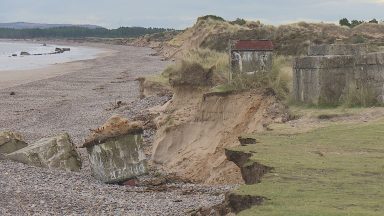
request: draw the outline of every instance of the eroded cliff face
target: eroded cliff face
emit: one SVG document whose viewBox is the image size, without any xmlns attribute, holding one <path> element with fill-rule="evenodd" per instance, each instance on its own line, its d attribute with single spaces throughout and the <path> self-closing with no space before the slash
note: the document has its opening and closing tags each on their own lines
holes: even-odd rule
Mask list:
<svg viewBox="0 0 384 216">
<path fill-rule="evenodd" d="M 275 97 L 266 91 L 257 90 L 233 93 L 218 93 L 204 94 L 205 90 L 200 88 L 176 88 L 173 99 L 167 104 L 162 113 L 156 120 L 158 128 L 153 149 L 153 161 L 167 171 L 175 173 L 181 177 L 193 181 L 211 184 L 224 183 L 242 183 L 243 181 L 239 167 L 226 159 L 225 148 L 234 147 L 240 145 L 238 138 L 240 135 L 264 130 L 266 125 L 272 122 L 281 121 L 284 117 L 284 107 L 276 101 Z"/>
</svg>

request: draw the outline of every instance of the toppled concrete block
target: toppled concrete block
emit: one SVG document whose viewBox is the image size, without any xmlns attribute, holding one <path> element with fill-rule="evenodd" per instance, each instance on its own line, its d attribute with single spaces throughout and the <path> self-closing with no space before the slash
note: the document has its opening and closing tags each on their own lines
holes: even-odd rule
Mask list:
<svg viewBox="0 0 384 216">
<path fill-rule="evenodd" d="M 23 141 L 21 135 L 16 133 L 10 132 L 0 132 L 0 153 L 7 154 L 14 152 L 27 146 L 27 143 Z"/>
<path fill-rule="evenodd" d="M 119 116 L 113 116 L 101 127 L 93 131 L 93 132 L 86 140 L 86 142 L 81 146 L 87 149 L 93 173 L 96 178 L 106 183 L 119 183 L 141 175 L 148 174 L 146 157 L 141 147 L 142 143 L 143 124 L 140 122 L 131 122 Z"/>
<path fill-rule="evenodd" d="M 7 155 L 6 156 L 8 159 L 23 163 L 34 166 L 42 167 L 52 169 L 59 169 L 67 171 L 79 171 L 81 167 L 81 161 L 79 156 L 75 149 L 75 147 L 70 139 L 69 135 L 65 133 L 54 137 L 46 138 L 40 140 L 26 147 L 14 152 Z"/>
</svg>

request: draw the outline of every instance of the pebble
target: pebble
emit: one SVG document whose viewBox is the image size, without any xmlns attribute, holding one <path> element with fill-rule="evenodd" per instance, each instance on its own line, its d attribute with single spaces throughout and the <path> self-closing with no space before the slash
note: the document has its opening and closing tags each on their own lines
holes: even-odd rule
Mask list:
<svg viewBox="0 0 384 216">
<path fill-rule="evenodd" d="M 140 76 L 146 76 L 162 71 L 169 62 L 162 62 L 159 57 L 146 55 L 154 51 L 147 48 L 139 48 L 119 46 L 95 45 L 117 50 L 118 54 L 100 59 L 89 60 L 85 62 L 89 67 L 76 70 L 71 73 L 48 79 L 38 81 L 0 91 L 1 98 L 0 105 L 0 131 L 5 130 L 17 131 L 23 134 L 27 142 L 33 142 L 44 137 L 55 135 L 64 132 L 69 133 L 76 145 L 80 144 L 88 134 L 90 129 L 96 128 L 103 124 L 112 114 L 122 114 L 129 118 L 143 113 L 145 109 L 166 103 L 171 96 L 158 97 L 154 96 L 139 100 L 138 83 L 134 79 Z M 5 160 L 0 157 L 0 216 L 38 215 L 185 215 L 188 210 L 212 206 L 222 203 L 226 192 L 233 189 L 233 186 L 210 186 L 176 183 L 167 185 L 167 189 L 162 191 L 150 191 L 143 187 L 131 187 L 115 185 L 108 185 L 98 181 L 92 176 L 85 150 L 79 149 L 83 162 L 83 168 L 80 173 L 70 172 L 65 172 L 29 166 Z M 150 146 L 156 131 L 149 129 L 144 132 L 145 145 Z M 123 105 L 116 109 L 110 109 L 112 101 L 121 101 Z M 10 91 L 18 92 L 18 95 L 9 95 Z"/>
</svg>

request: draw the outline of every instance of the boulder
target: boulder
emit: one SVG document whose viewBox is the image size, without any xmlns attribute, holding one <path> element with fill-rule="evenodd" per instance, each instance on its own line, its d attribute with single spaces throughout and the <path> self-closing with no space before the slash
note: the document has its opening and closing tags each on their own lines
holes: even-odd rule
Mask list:
<svg viewBox="0 0 384 216">
<path fill-rule="evenodd" d="M 10 132 L 0 132 L 0 153 L 7 154 L 14 152 L 27 146 L 27 143 L 23 141 L 21 135 L 16 133 Z"/>
<path fill-rule="evenodd" d="M 94 177 L 106 183 L 120 183 L 141 175 L 147 174 L 147 163 L 145 155 L 141 146 L 142 144 L 143 122 L 131 122 L 119 116 L 113 116 L 101 127 L 93 131 L 93 132 L 86 140 L 82 147 L 87 148 Z"/>
<path fill-rule="evenodd" d="M 27 146 L 27 147 L 6 155 L 8 159 L 27 164 L 29 165 L 42 167 L 52 169 L 58 169 L 68 171 L 79 171 L 81 167 L 81 161 L 79 156 L 68 134 L 65 133 L 54 137 L 46 138 L 40 140 L 33 144 Z"/>
</svg>

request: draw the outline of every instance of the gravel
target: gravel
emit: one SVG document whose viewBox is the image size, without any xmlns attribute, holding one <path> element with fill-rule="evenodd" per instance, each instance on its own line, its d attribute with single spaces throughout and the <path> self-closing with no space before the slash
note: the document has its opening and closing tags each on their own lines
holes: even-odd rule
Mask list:
<svg viewBox="0 0 384 216">
<path fill-rule="evenodd" d="M 86 66 L 67 74 L 14 87 L 0 90 L 0 131 L 8 130 L 20 132 L 27 142 L 33 142 L 44 137 L 53 136 L 63 132 L 69 133 L 76 145 L 80 145 L 88 134 L 90 129 L 98 127 L 114 114 L 122 114 L 130 118 L 143 113 L 145 109 L 166 103 L 170 98 L 169 96 L 157 97 L 157 96 L 139 99 L 139 86 L 136 78 L 157 73 L 163 70 L 169 62 L 160 61 L 160 57 L 150 55 L 153 51 L 147 48 L 93 44 L 97 47 L 113 49 L 118 51 L 115 55 L 91 60 L 83 61 Z M 92 177 L 88 159 L 85 150 L 80 150 L 83 161 L 83 169 L 80 173 L 58 171 L 29 166 L 5 160 L 0 157 L 0 215 L 185 215 L 188 211 L 218 204 L 224 200 L 224 193 L 234 187 L 230 186 L 208 186 L 189 184 L 170 184 L 166 191 L 149 191 L 143 187 L 124 186 L 103 184 Z M 155 130 L 147 129 L 144 135 L 147 145 L 152 141 Z M 116 108 L 117 101 L 121 101 L 123 106 Z"/>
<path fill-rule="evenodd" d="M 0 167 L 1 171 L 0 186 L 0 215 L 185 215 L 189 211 L 214 205 L 219 204 L 224 200 L 224 192 L 233 188 L 226 186 L 217 187 L 188 184 L 173 184 L 169 185 L 171 189 L 162 192 L 156 191 L 149 191 L 142 187 L 135 187 L 103 184 L 90 176 L 83 175 L 82 173 L 69 173 L 28 166 L 23 164 L 15 163 L 8 161 L 1 161 Z"/>
</svg>

